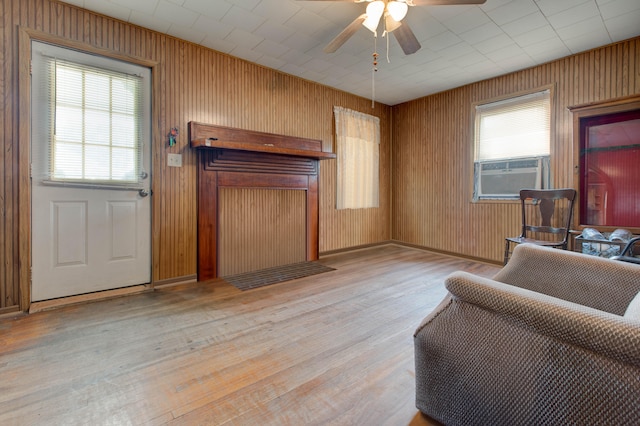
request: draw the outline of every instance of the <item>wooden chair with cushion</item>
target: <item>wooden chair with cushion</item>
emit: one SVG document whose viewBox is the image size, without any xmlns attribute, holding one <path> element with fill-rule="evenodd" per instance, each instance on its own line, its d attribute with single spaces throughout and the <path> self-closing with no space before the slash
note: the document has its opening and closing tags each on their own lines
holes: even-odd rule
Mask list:
<svg viewBox="0 0 640 426">
<path fill-rule="evenodd" d="M 576 193 L 575 189 L 564 188 L 566 189 L 548 189 L 544 190 L 526 189 L 520 190 L 520 196 L 522 220 L 521 234 L 516 237 L 507 237 L 505 243 L 504 265 L 508 262 L 511 251 L 511 244 L 528 243 L 567 250 L 567 247 Z M 534 201 L 530 204 L 526 200 Z"/>
</svg>

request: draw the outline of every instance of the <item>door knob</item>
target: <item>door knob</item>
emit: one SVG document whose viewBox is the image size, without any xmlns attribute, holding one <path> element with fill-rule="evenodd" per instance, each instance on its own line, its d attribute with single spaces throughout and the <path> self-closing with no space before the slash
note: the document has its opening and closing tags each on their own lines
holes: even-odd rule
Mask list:
<svg viewBox="0 0 640 426">
<path fill-rule="evenodd" d="M 139 191 L 139 195 L 142 197 L 148 197 L 146 196 L 150 195 L 149 191 L 145 189 L 140 189 Z"/>
</svg>

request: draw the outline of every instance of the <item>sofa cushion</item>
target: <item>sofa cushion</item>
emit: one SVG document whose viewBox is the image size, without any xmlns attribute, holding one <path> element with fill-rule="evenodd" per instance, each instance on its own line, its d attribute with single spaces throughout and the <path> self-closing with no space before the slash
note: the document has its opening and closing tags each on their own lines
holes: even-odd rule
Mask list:
<svg viewBox="0 0 640 426">
<path fill-rule="evenodd" d="M 640 321 L 640 291 L 632 300 L 627 308 L 625 312 L 624 317 L 627 318 L 635 319 Z"/>
</svg>

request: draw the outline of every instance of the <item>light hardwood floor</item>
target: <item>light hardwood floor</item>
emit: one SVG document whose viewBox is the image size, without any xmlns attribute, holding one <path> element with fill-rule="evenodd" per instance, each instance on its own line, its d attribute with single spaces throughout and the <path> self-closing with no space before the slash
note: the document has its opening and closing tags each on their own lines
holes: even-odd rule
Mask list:
<svg viewBox="0 0 640 426">
<path fill-rule="evenodd" d="M 395 245 L 388 245 L 321 258 L 321 263 L 332 266 L 336 271 L 244 292 L 239 291 L 222 281 L 185 285 L 109 300 L 66 307 L 21 317 L 0 320 L 0 425 L 108 424 L 113 425 L 145 424 L 288 425 L 436 425 L 419 414 L 414 404 L 413 330 L 444 296 L 443 278 L 452 271 L 465 270 L 485 276 L 496 274 L 498 267 Z"/>
</svg>

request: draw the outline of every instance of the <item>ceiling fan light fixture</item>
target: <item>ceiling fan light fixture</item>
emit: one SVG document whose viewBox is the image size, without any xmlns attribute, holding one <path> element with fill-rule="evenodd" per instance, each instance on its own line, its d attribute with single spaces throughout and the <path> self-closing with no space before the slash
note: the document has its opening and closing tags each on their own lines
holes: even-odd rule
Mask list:
<svg viewBox="0 0 640 426">
<path fill-rule="evenodd" d="M 388 11 L 385 14 L 385 30 L 387 33 L 391 33 L 402 25 L 402 22 L 396 20 L 392 17 Z"/>
<path fill-rule="evenodd" d="M 390 1 L 387 5 L 387 10 L 391 16 L 394 20 L 399 22 L 406 16 L 408 9 L 407 3 L 399 1 Z"/>
<path fill-rule="evenodd" d="M 380 0 L 376 0 L 371 2 L 367 5 L 366 12 L 367 17 L 363 23 L 366 28 L 375 33 L 379 24 L 380 20 L 385 9 L 385 5 L 384 1 Z"/>
</svg>

